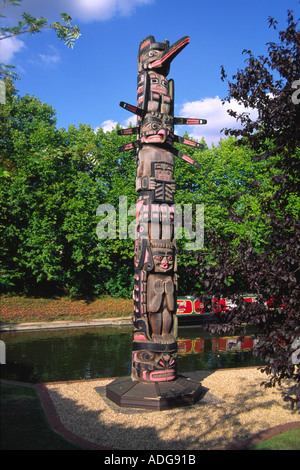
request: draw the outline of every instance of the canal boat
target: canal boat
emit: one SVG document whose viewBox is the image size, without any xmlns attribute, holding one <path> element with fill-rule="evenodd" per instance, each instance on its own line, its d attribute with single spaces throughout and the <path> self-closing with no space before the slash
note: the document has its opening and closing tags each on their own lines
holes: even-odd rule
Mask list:
<svg viewBox="0 0 300 470">
<path fill-rule="evenodd" d="M 215 313 L 230 311 L 236 306 L 235 301 L 229 298 L 219 298 L 211 296 L 203 296 L 199 297 L 189 296 L 178 296 L 177 301 L 177 315 L 179 324 L 190 323 L 213 322 L 215 317 Z M 245 294 L 243 297 L 244 301 L 252 303 L 257 301 L 257 295 Z"/>
</svg>

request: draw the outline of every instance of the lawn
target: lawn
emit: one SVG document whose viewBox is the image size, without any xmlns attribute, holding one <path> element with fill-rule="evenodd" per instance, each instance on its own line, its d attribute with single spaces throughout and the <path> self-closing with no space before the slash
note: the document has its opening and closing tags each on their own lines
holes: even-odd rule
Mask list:
<svg viewBox="0 0 300 470">
<path fill-rule="evenodd" d="M 45 322 L 46 321 L 79 320 L 83 320 L 103 318 L 126 317 L 131 316 L 133 308 L 133 303 L 132 299 L 113 298 L 108 296 L 95 299 L 91 301 L 81 300 L 74 300 L 69 297 L 41 298 L 35 298 L 23 296 L 15 296 L 3 295 L 1 298 L 0 313 L 1 323 Z"/>
<path fill-rule="evenodd" d="M 36 390 L 32 387 L 23 386 L 1 383 L 1 450 L 83 450 L 74 444 L 69 442 L 53 430 L 48 422 Z"/>
<path fill-rule="evenodd" d="M 257 444 L 248 450 L 300 450 L 300 427 L 291 430 L 283 433 L 279 435 Z"/>
</svg>

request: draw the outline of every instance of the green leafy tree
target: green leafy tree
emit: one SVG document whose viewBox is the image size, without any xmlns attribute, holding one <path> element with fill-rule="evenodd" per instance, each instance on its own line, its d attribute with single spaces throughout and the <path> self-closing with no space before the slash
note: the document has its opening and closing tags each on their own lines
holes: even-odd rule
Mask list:
<svg viewBox="0 0 300 470">
<path fill-rule="evenodd" d="M 204 247 L 200 250 L 188 252 L 186 248 L 188 240 L 184 237 L 178 241 L 179 253 L 179 288 L 181 294 L 195 292 L 203 294 L 206 290 L 206 277 L 201 275 L 197 269 L 199 255 L 203 266 L 213 265 L 216 269 L 219 265 L 218 258 L 219 247 L 214 244 L 210 244 L 209 232 L 213 231 L 223 240 L 229 244 L 231 256 L 238 256 L 238 247 L 241 242 L 246 240 L 252 243 L 256 251 L 261 251 L 265 245 L 265 235 L 269 228 L 259 196 L 253 189 L 252 181 L 260 181 L 260 193 L 268 197 L 273 193 L 272 175 L 278 174 L 278 169 L 274 168 L 269 169 L 269 164 L 264 161 L 253 162 L 251 149 L 246 146 L 237 146 L 235 138 L 231 137 L 220 142 L 218 146 L 200 151 L 193 149 L 179 148 L 201 164 L 200 168 L 191 167 L 183 162 L 176 160 L 176 176 L 177 184 L 176 203 L 182 206 L 182 210 L 184 213 L 184 204 L 204 204 Z M 240 277 L 228 276 L 225 283 L 232 291 L 240 281 Z M 197 274 L 193 276 L 186 273 L 186 266 L 194 266 Z M 240 216 L 232 217 L 233 212 Z M 243 283 L 243 288 L 247 290 L 248 288 Z"/>
<path fill-rule="evenodd" d="M 6 81 L 7 88 L 6 93 L 6 103 L 1 105 L 0 112 L 0 130 L 1 134 L 0 147 L 0 167 L 7 175 L 16 168 L 20 166 L 30 158 L 35 159 L 41 151 L 46 152 L 48 146 L 52 148 L 59 144 L 59 136 L 55 128 L 56 122 L 56 114 L 54 109 L 45 103 L 41 103 L 39 99 L 31 97 L 27 94 L 23 97 L 18 96 L 11 79 L 7 78 Z"/>
<path fill-rule="evenodd" d="M 33 97 L 20 97 L 12 92 L 7 101 L 1 123 L 4 130 L 0 144 L 6 170 L 11 177 L 1 179 L 0 190 L 2 216 L 0 229 L 3 248 L 1 255 L 4 288 L 10 287 L 20 292 L 40 292 L 55 288 L 66 289 L 73 295 L 90 295 L 111 292 L 115 295 L 129 295 L 128 278 L 132 268 L 133 240 L 122 239 L 102 240 L 97 239 L 96 229 L 99 218 L 95 212 L 100 204 L 110 202 L 118 212 L 119 194 L 128 195 L 128 206 L 132 201 L 133 191 L 127 181 L 134 178 L 135 157 L 130 154 L 119 155 L 117 147 L 125 143 L 126 138 L 117 136 L 116 132 L 104 133 L 101 128 L 96 135 L 89 125 L 70 126 L 68 130 L 55 128 L 56 116 L 53 108 Z M 117 271 L 124 272 L 121 278 Z"/>
</svg>

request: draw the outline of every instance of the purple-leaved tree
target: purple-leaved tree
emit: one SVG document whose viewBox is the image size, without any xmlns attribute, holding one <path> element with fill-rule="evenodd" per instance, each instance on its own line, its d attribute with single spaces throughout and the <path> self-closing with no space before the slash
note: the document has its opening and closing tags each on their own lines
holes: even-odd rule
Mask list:
<svg viewBox="0 0 300 470">
<path fill-rule="evenodd" d="M 228 113 L 241 122 L 241 129 L 226 129 L 224 134 L 237 136 L 237 145 L 246 145 L 252 149 L 254 160 L 266 159 L 272 166 L 276 165 L 278 171 L 273 172 L 273 190 L 267 198 L 263 191 L 260 197 L 260 216 L 268 221 L 263 248 L 256 249 L 249 239 L 237 241 L 236 234 L 227 234 L 226 240 L 212 230 L 205 232 L 205 244 L 213 255 L 208 261 L 207 252 L 200 251 L 197 256 L 197 264 L 188 267 L 190 274 L 198 276 L 202 281 L 206 294 L 221 295 L 235 294 L 236 307 L 230 312 L 217 313 L 217 323 L 209 327 L 213 333 L 234 333 L 244 334 L 245 325 L 253 325 L 260 339 L 253 353 L 263 357 L 266 365 L 260 369 L 268 376 L 262 383 L 267 387 L 279 385 L 283 379 L 291 379 L 292 386 L 284 399 L 291 402 L 293 409 L 300 403 L 300 364 L 299 261 L 299 216 L 300 200 L 299 196 L 300 90 L 300 32 L 298 26 L 299 20 L 294 20 L 293 12 L 287 11 L 287 29 L 278 32 L 279 39 L 277 43 L 269 42 L 267 56 L 254 57 L 250 50 L 242 51 L 246 56 L 245 67 L 228 80 L 223 65 L 221 69 L 221 79 L 228 82 L 228 95 L 223 102 L 234 100 L 258 111 L 258 117 L 254 120 L 246 113 L 239 115 L 232 110 Z M 243 302 L 241 296 L 247 290 L 258 295 L 258 301 L 250 304 Z M 252 191 L 260 196 L 260 181 L 252 180 Z M 232 209 L 230 217 L 239 222 L 241 216 Z M 269 17 L 269 27 L 277 28 L 277 22 Z M 238 194 L 232 198 L 232 203 L 237 202 Z M 235 280 L 229 286 L 228 279 Z"/>
</svg>

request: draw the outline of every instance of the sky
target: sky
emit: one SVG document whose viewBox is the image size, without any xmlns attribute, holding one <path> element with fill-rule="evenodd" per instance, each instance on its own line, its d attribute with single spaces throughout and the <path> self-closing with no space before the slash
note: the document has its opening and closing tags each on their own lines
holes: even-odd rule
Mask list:
<svg viewBox="0 0 300 470">
<path fill-rule="evenodd" d="M 222 105 L 221 100 L 227 96 L 228 84 L 221 81 L 220 66 L 224 66 L 229 79 L 240 69 L 244 68 L 246 56 L 242 54 L 243 49 L 251 50 L 254 55 L 267 55 L 267 42 L 278 41 L 278 33 L 268 26 L 268 17 L 274 17 L 278 22 L 278 30 L 286 29 L 287 9 L 293 10 L 295 17 L 299 17 L 300 9 L 299 0 L 254 0 L 250 2 L 242 0 L 184 0 L 23 0 L 20 6 L 11 6 L 4 9 L 2 24 L 15 25 L 24 10 L 36 17 L 45 16 L 49 22 L 61 21 L 60 13 L 65 12 L 72 16 L 72 24 L 80 26 L 81 34 L 72 50 L 63 44 L 50 29 L 35 35 L 22 34 L 15 38 L 0 40 L 0 61 L 14 66 L 21 79 L 15 83 L 20 95 L 33 95 L 54 108 L 57 114 L 57 126 L 66 128 L 70 125 L 89 124 L 95 131 L 100 127 L 109 131 L 118 123 L 124 127 L 128 127 L 130 120 L 135 125 L 135 117 L 118 105 L 121 100 L 136 105 L 137 55 L 140 42 L 149 35 L 153 35 L 157 41 L 162 42 L 167 38 L 171 44 L 186 35 L 190 36 L 190 44 L 173 60 L 168 78 L 173 78 L 175 82 L 175 116 L 207 118 L 208 123 L 204 126 L 183 126 L 176 128 L 176 133 L 181 136 L 185 130 L 191 136 L 199 140 L 204 137 L 208 145 L 216 144 L 223 135 L 221 128 L 236 126 L 236 121 L 225 112 L 228 107 L 244 110 L 240 104 Z M 246 110 L 254 115 L 256 110 Z"/>
</svg>

